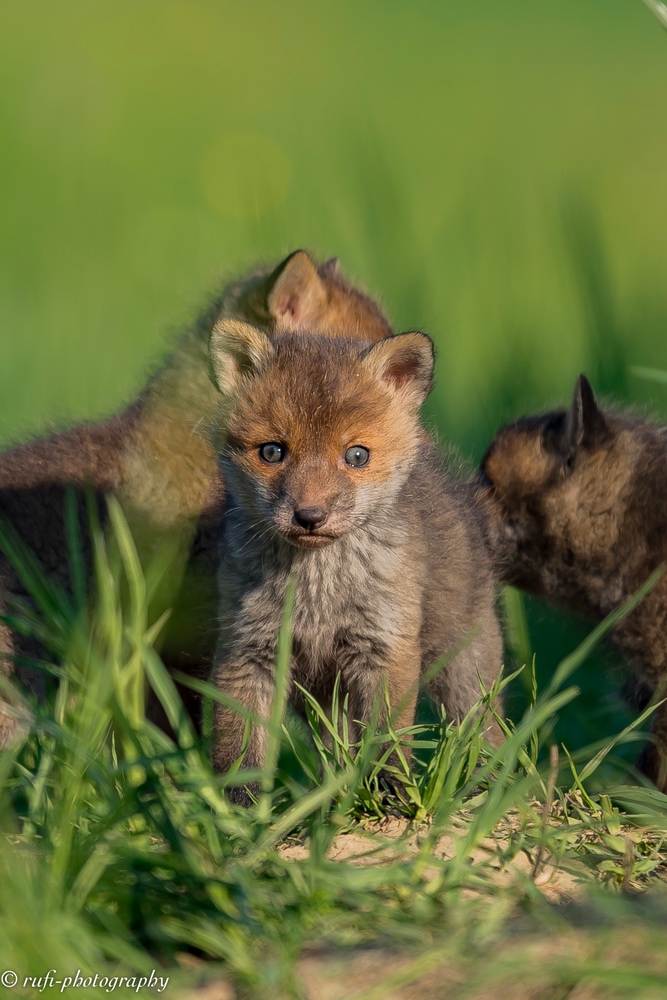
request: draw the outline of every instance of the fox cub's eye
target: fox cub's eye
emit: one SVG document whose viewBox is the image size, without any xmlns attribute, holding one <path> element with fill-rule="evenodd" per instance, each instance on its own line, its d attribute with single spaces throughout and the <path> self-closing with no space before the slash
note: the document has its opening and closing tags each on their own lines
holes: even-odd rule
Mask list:
<svg viewBox="0 0 667 1000">
<path fill-rule="evenodd" d="M 259 454 L 262 460 L 267 463 L 272 464 L 280 463 L 284 459 L 286 448 L 282 445 L 275 442 L 270 442 L 264 444 L 259 447 Z"/>
<path fill-rule="evenodd" d="M 361 446 L 351 446 L 345 453 L 344 457 L 347 464 L 352 467 L 359 468 L 364 466 L 368 463 L 370 455 L 369 450 Z"/>
</svg>

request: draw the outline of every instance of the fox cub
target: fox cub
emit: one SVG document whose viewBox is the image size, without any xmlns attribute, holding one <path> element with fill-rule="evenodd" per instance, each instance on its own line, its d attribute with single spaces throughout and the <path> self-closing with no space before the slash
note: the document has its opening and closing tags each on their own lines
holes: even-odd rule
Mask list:
<svg viewBox="0 0 667 1000">
<path fill-rule="evenodd" d="M 219 396 L 209 377 L 208 341 L 215 321 L 225 316 L 237 316 L 258 323 L 269 335 L 310 325 L 324 335 L 337 337 L 361 330 L 375 340 L 391 335 L 391 327 L 374 301 L 346 281 L 334 259 L 317 266 L 305 251 L 294 252 L 274 269 L 250 274 L 226 287 L 191 329 L 180 338 L 166 364 L 154 375 L 140 397 L 118 415 L 7 449 L 0 454 L 0 519 L 8 522 L 37 556 L 46 573 L 67 588 L 70 584 L 67 540 L 64 527 L 64 490 L 72 487 L 78 497 L 83 541 L 88 545 L 83 489 L 91 487 L 103 515 L 105 494 L 119 494 L 143 558 L 150 559 L 151 551 L 165 544 L 176 550 L 174 569 L 159 600 L 163 606 L 175 606 L 162 654 L 168 666 L 206 677 L 210 672 L 214 643 L 210 633 L 216 607 L 215 569 L 219 523 L 224 501 L 224 488 L 211 439 L 211 428 L 216 418 Z M 0 626 L 0 671 L 10 672 L 15 656 L 24 661 L 44 656 L 38 645 L 2 622 Z M 4 554 L 0 552 L 0 587 L 3 592 L 25 598 L 24 588 Z M 15 713 L 0 699 L 0 747 L 8 742 L 16 728 Z M 22 664 L 15 669 L 21 680 L 42 696 L 44 675 Z"/>
<path fill-rule="evenodd" d="M 419 419 L 420 408 L 430 389 L 434 362 L 432 341 L 421 333 L 405 333 L 373 344 L 296 334 L 270 339 L 260 330 L 240 322 L 224 321 L 213 327 L 211 360 L 227 409 L 221 463 L 228 492 L 220 549 L 220 635 L 213 674 L 214 684 L 259 718 L 269 717 L 273 697 L 276 642 L 288 580 L 296 580 L 291 677 L 326 703 L 339 670 L 355 721 L 368 722 L 385 681 L 391 702 L 399 711 L 393 722 L 399 727 L 412 725 L 420 675 L 448 650 L 454 657 L 430 684 L 429 693 L 459 721 L 480 698 L 479 677 L 488 689 L 501 671 L 501 637 L 494 609 L 494 587 L 480 517 L 463 488 L 449 481 Z M 245 719 L 220 704 L 216 710 L 213 760 L 220 772 L 241 756 Z M 255 724 L 244 760 L 245 767 L 262 766 L 267 731 Z M 499 743 L 500 727 L 489 717 L 486 736 Z M 296 689 L 291 690 L 291 702 L 299 708 Z M 243 790 L 237 800 L 248 801 Z"/>
<path fill-rule="evenodd" d="M 599 621 L 630 598 L 656 568 L 667 561 L 667 507 L 663 501 L 667 488 L 667 431 L 636 417 L 599 408 L 588 380 L 582 374 L 577 381 L 571 408 L 525 418 L 500 430 L 483 459 L 480 478 L 490 517 L 490 534 L 495 564 L 501 579 L 564 608 Z M 637 608 L 614 628 L 612 637 L 649 694 L 661 689 L 667 677 L 667 577 L 663 577 Z M 653 742 L 645 748 L 638 765 L 663 791 L 667 791 L 667 704 L 659 707 L 653 716 Z"/>
</svg>

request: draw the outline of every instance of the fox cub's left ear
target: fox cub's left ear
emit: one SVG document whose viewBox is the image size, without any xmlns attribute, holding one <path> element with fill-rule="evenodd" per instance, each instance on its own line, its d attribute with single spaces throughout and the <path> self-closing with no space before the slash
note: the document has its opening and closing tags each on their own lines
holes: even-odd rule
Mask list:
<svg viewBox="0 0 667 1000">
<path fill-rule="evenodd" d="M 275 352 L 272 343 L 263 331 L 251 325 L 235 319 L 222 319 L 214 325 L 209 342 L 209 352 L 214 379 L 220 391 L 225 395 L 235 394 L 246 378 L 261 371 L 270 361 Z"/>
<path fill-rule="evenodd" d="M 409 332 L 381 340 L 368 349 L 364 356 L 364 362 L 382 382 L 411 402 L 417 408 L 422 404 L 432 387 L 434 364 L 434 344 L 428 336 L 419 332 Z"/>
</svg>

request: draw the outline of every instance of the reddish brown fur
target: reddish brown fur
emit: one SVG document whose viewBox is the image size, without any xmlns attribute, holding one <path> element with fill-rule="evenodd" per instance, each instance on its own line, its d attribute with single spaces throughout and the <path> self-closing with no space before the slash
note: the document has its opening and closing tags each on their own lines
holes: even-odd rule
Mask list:
<svg viewBox="0 0 667 1000">
<path fill-rule="evenodd" d="M 219 315 L 239 316 L 263 329 L 285 332 L 300 330 L 348 339 L 362 339 L 375 342 L 391 335 L 392 329 L 375 301 L 359 289 L 349 283 L 342 273 L 337 259 L 333 258 L 316 267 L 305 251 L 295 251 L 270 274 L 263 273 L 230 286 L 225 293 L 223 308 Z"/>
<path fill-rule="evenodd" d="M 441 469 L 438 456 L 421 428 L 417 412 L 430 387 L 433 362 L 431 342 L 423 334 L 406 334 L 374 345 L 299 335 L 280 336 L 272 344 L 264 334 L 244 324 L 224 322 L 213 328 L 211 358 L 228 407 L 222 462 L 229 494 L 223 528 L 220 572 L 220 640 L 213 680 L 258 718 L 267 718 L 272 704 L 276 641 L 288 579 L 296 579 L 292 676 L 326 704 L 339 670 L 354 720 L 368 723 L 384 679 L 400 726 L 412 723 L 419 677 L 442 653 L 462 647 L 428 689 L 453 719 L 461 720 L 481 697 L 477 671 L 488 689 L 500 671 L 502 646 L 494 608 L 494 592 L 478 509 Z M 220 770 L 227 770 L 242 751 L 243 723 L 231 709 L 217 706 L 214 762 Z M 254 725 L 245 764 L 254 767 L 263 764 L 265 729 Z M 368 452 L 368 463 L 356 468 L 345 461 L 347 450 L 358 446 Z M 262 444 L 280 446 L 280 458 L 273 464 L 262 458 Z M 303 525 L 302 508 L 318 510 L 318 524 Z M 488 735 L 497 742 L 501 736 L 498 724 L 489 719 Z M 292 701 L 299 706 L 297 689 L 291 689 Z"/>
<path fill-rule="evenodd" d="M 628 600 L 657 568 L 667 562 L 667 506 L 661 501 L 667 489 L 667 431 L 628 414 L 600 410 L 583 375 L 577 384 L 572 408 L 524 419 L 500 430 L 482 462 L 482 492 L 490 514 L 490 534 L 497 573 L 503 580 L 573 612 L 600 620 Z M 667 579 L 663 578 L 637 609 L 613 629 L 613 640 L 637 672 L 638 679 L 652 692 L 661 691 L 667 680 Z M 641 768 L 667 792 L 667 710 L 663 705 L 653 714 L 653 742 L 641 757 Z"/>
<path fill-rule="evenodd" d="M 270 272 L 258 272 L 228 286 L 178 343 L 168 363 L 157 373 L 141 396 L 119 415 L 11 448 L 0 455 L 0 514 L 9 521 L 37 555 L 48 574 L 70 586 L 63 518 L 65 487 L 71 483 L 79 494 L 90 485 L 103 514 L 105 494 L 119 494 L 145 563 L 167 544 L 173 552 L 174 566 L 163 591 L 156 599 L 155 613 L 176 603 L 162 651 L 168 666 L 207 676 L 213 644 L 215 543 L 225 493 L 210 436 L 218 415 L 218 395 L 209 379 L 207 346 L 211 328 L 223 315 L 254 319 L 268 334 L 313 322 L 321 334 L 356 336 L 361 324 L 377 338 L 389 336 L 392 330 L 375 302 L 347 283 L 333 260 L 316 267 L 306 253 L 298 250 Z M 0 626 L 0 654 L 34 656 L 41 651 L 5 626 Z M 5 591 L 23 595 L 22 587 L 6 560 L 0 556 L 0 583 Z M 8 738 L 14 724 L 10 718 L 3 719 L 0 703 L 0 743 Z M 21 670 L 22 678 L 41 693 L 42 676 Z M 81 522 L 85 537 L 87 519 L 80 499 Z M 185 581 L 178 591 L 185 570 Z"/>
<path fill-rule="evenodd" d="M 269 481 L 285 473 L 285 465 L 270 465 L 260 459 L 257 449 L 262 442 L 278 439 L 290 441 L 290 461 L 301 470 L 293 487 L 302 507 L 326 506 L 331 496 L 352 492 L 361 475 L 364 482 L 383 482 L 394 473 L 398 455 L 405 462 L 413 458 L 420 433 L 411 413 L 402 404 L 402 398 L 380 383 L 371 371 L 354 371 L 354 377 L 344 365 L 328 367 L 323 380 L 319 358 L 284 350 L 266 375 L 255 384 L 253 393 L 238 403 L 228 427 L 228 441 L 232 448 L 238 445 L 237 460 L 254 478 Z M 377 458 L 371 468 L 362 472 L 344 464 L 342 443 L 353 444 L 359 437 Z M 316 451 L 319 459 L 311 465 L 304 460 Z"/>
</svg>

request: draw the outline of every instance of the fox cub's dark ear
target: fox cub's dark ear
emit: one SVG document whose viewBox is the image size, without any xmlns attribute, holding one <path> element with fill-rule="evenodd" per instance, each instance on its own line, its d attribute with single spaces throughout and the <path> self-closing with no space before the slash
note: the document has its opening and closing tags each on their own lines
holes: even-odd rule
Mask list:
<svg viewBox="0 0 667 1000">
<path fill-rule="evenodd" d="M 567 448 L 571 454 L 582 446 L 590 448 L 602 442 L 608 435 L 608 428 L 603 414 L 598 405 L 592 388 L 585 375 L 581 374 L 576 381 L 572 403 L 567 415 L 565 430 Z"/>
<path fill-rule="evenodd" d="M 326 288 L 312 259 L 306 251 L 298 250 L 291 254 L 275 269 L 268 281 L 267 307 L 278 328 L 289 331 L 306 328 L 315 322 L 326 307 L 327 299 Z"/>
<path fill-rule="evenodd" d="M 434 344 L 427 335 L 419 332 L 409 332 L 382 340 L 373 345 L 364 355 L 364 362 L 376 375 L 382 381 L 395 391 L 400 393 L 419 407 L 429 393 L 432 386 L 434 363 Z"/>
<path fill-rule="evenodd" d="M 338 277 L 341 273 L 340 260 L 336 257 L 332 257 L 324 262 L 319 269 L 319 273 L 333 278 Z"/>
<path fill-rule="evenodd" d="M 246 378 L 261 371 L 270 361 L 274 353 L 273 344 L 262 330 L 241 321 L 227 318 L 217 322 L 213 328 L 209 343 L 209 354 L 215 382 L 222 393 L 226 395 L 235 393 Z"/>
</svg>

